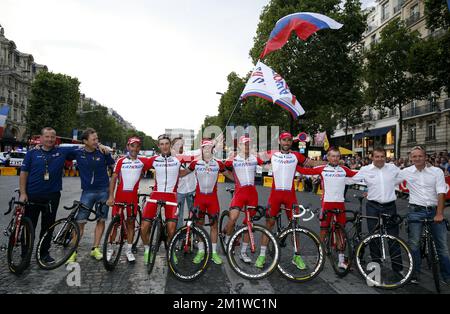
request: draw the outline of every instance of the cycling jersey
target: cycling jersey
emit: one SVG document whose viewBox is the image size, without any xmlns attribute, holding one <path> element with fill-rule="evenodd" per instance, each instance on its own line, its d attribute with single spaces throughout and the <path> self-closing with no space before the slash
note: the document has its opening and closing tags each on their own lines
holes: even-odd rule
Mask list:
<svg viewBox="0 0 450 314">
<path fill-rule="evenodd" d="M 176 157 L 170 156 L 166 156 L 158 155 L 150 158 L 149 163 L 149 167 L 155 169 L 155 185 L 154 192 L 164 192 L 171 193 L 176 192 L 179 176 L 179 172 L 181 164 L 180 160 Z"/>
<path fill-rule="evenodd" d="M 271 160 L 273 175 L 273 182 L 272 189 L 277 190 L 285 191 L 294 189 L 294 185 L 293 181 L 295 176 L 296 170 L 297 165 L 302 165 L 308 160 L 303 155 L 297 152 L 284 153 L 280 152 L 277 152 L 272 155 Z"/>
<path fill-rule="evenodd" d="M 128 157 L 119 158 L 115 166 L 114 172 L 118 177 L 119 182 L 115 196 L 115 202 L 124 203 L 130 203 L 134 204 L 135 212 L 138 205 L 138 198 L 137 194 L 142 173 L 145 173 L 150 167 L 149 159 L 140 157 L 134 160 Z M 112 214 L 114 217 L 119 211 L 119 207 L 114 205 Z M 131 216 L 131 207 L 127 207 L 127 216 Z"/>
<path fill-rule="evenodd" d="M 258 194 L 255 185 L 256 166 L 263 164 L 263 161 L 259 158 L 255 156 L 249 156 L 246 160 L 244 157 L 237 155 L 237 156 L 225 162 L 225 167 L 232 172 L 235 180 L 235 192 L 229 208 L 244 208 L 244 206 L 251 206 L 256 207 L 258 204 Z M 249 209 L 250 217 L 256 216 L 256 210 Z M 245 217 L 243 223 L 247 224 L 247 220 Z"/>
<path fill-rule="evenodd" d="M 339 224 L 345 225 L 346 221 L 345 212 L 345 197 L 344 197 L 346 177 L 352 177 L 358 172 L 355 172 L 346 167 L 334 166 L 328 164 L 312 168 L 307 168 L 297 167 L 298 172 L 305 175 L 320 175 L 321 179 L 321 186 L 323 191 L 322 198 L 322 211 L 321 215 L 323 218 L 323 215 L 326 210 L 339 209 L 340 213 L 336 215 L 336 219 Z M 333 214 L 328 214 L 325 220 L 321 220 L 321 228 L 328 228 Z"/>
</svg>

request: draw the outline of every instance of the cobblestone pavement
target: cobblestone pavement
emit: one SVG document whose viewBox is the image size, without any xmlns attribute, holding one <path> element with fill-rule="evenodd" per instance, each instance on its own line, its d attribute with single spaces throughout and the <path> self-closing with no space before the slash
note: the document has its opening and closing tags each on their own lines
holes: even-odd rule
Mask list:
<svg viewBox="0 0 450 314">
<path fill-rule="evenodd" d="M 7 293 L 49 293 L 53 294 L 70 293 L 91 293 L 114 294 L 124 293 L 155 294 L 167 293 L 180 294 L 186 293 L 203 294 L 211 293 L 224 294 L 271 294 L 275 293 L 298 294 L 350 293 L 393 294 L 415 293 L 426 294 L 435 292 L 430 272 L 426 271 L 419 286 L 410 284 L 400 289 L 390 291 L 375 289 L 367 286 L 355 269 L 343 279 L 337 278 L 327 260 L 324 270 L 312 281 L 301 284 L 288 281 L 275 271 L 269 278 L 258 281 L 248 281 L 235 274 L 228 264 L 225 257 L 222 265 L 211 264 L 205 274 L 196 281 L 188 283 L 181 282 L 175 279 L 168 271 L 164 247 L 160 249 L 154 269 L 151 275 L 147 275 L 143 262 L 143 247 L 139 244 L 136 264 L 127 264 L 124 254 L 115 271 L 111 272 L 106 271 L 101 262 L 92 259 L 89 254 L 93 239 L 94 223 L 88 223 L 85 233 L 79 248 L 78 261 L 81 272 L 81 286 L 69 286 L 66 279 L 71 276 L 73 270 L 67 270 L 64 266 L 52 271 L 41 270 L 37 265 L 33 256 L 31 267 L 18 277 L 10 273 L 7 267 L 5 250 L 0 252 L 0 294 Z M 6 205 L 18 183 L 18 177 L 0 177 L 0 230 L 3 231 L 10 218 L 3 215 Z M 70 205 L 73 200 L 78 200 L 81 194 L 79 178 L 64 178 L 62 197 L 58 217 L 64 217 L 68 213 L 61 209 L 63 205 Z M 319 207 L 320 201 L 319 196 L 310 193 L 298 192 L 298 199 L 303 204 L 312 204 L 313 209 Z M 219 197 L 222 208 L 227 208 L 231 196 L 224 190 L 230 183 L 219 184 Z M 265 204 L 269 193 L 269 189 L 258 185 L 259 199 L 261 204 Z M 361 193 L 350 189 L 347 196 L 352 200 L 346 207 L 350 209 L 357 209 L 358 205 L 352 195 Z M 405 213 L 407 201 L 399 198 L 397 204 L 400 214 Z M 319 231 L 317 219 L 313 220 L 304 224 L 317 232 Z M 149 191 L 150 180 L 143 180 L 141 184 L 141 191 Z M 6 237 L 0 235 L 0 244 L 6 244 Z M 443 293 L 449 293 L 450 289 L 443 287 Z M 402 231 L 401 236 L 406 240 L 406 234 Z M 449 211 L 446 216 L 450 218 Z"/>
</svg>

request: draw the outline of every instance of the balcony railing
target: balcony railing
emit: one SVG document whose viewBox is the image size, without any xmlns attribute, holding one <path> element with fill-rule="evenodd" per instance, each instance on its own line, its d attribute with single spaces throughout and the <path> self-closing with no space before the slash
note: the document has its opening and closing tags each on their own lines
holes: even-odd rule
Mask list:
<svg viewBox="0 0 450 314">
<path fill-rule="evenodd" d="M 401 10 L 402 4 L 397 4 L 399 5 L 395 6 L 393 10 L 394 10 L 394 14 L 395 14 Z"/>
<path fill-rule="evenodd" d="M 382 23 L 383 22 L 387 20 L 388 18 L 389 20 L 390 14 L 389 13 L 385 13 L 381 18 Z"/>
<path fill-rule="evenodd" d="M 433 141 L 437 140 L 436 139 L 436 137 L 434 136 L 427 136 L 425 139 L 426 142 Z"/>
<path fill-rule="evenodd" d="M 420 18 L 420 13 L 418 12 L 413 14 L 410 17 L 405 20 L 406 26 L 410 26 L 411 25 L 418 21 Z"/>
<path fill-rule="evenodd" d="M 437 103 L 435 102 L 429 102 L 427 105 L 416 107 L 404 111 L 404 118 L 406 118 L 421 115 L 429 113 L 437 112 L 439 111 L 439 107 Z"/>
</svg>

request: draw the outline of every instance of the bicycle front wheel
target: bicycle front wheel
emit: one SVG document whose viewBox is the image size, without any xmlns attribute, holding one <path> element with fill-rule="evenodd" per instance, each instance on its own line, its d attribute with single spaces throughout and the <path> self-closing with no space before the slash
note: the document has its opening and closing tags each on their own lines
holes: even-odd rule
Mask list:
<svg viewBox="0 0 450 314">
<path fill-rule="evenodd" d="M 325 254 L 323 246 L 320 241 L 319 237 L 312 231 L 307 228 L 298 226 L 300 227 L 284 229 L 278 236 L 278 241 L 281 251 L 281 257 L 278 265 L 278 269 L 283 276 L 288 279 L 295 282 L 305 282 L 313 279 L 320 273 L 324 266 L 325 260 Z"/>
<path fill-rule="evenodd" d="M 16 275 L 22 274 L 25 269 L 29 266 L 31 258 L 33 248 L 34 238 L 34 229 L 32 223 L 30 219 L 26 217 L 22 217 L 20 224 L 18 229 L 14 229 L 9 238 L 8 246 L 7 251 L 7 260 L 10 271 Z"/>
<path fill-rule="evenodd" d="M 188 233 L 188 227 L 185 226 L 177 230 L 177 231 L 169 244 L 168 253 L 168 257 L 169 267 L 173 275 L 178 279 L 182 281 L 192 281 L 199 278 L 206 270 L 209 264 L 209 260 L 211 255 L 211 241 L 205 229 L 199 226 L 191 226 Z M 204 254 L 199 253 L 199 247 L 204 248 Z M 194 259 L 197 255 L 202 258 Z"/>
<path fill-rule="evenodd" d="M 76 222 L 65 219 L 62 219 L 55 222 L 43 235 L 38 244 L 36 252 L 36 257 L 39 267 L 46 270 L 56 269 L 65 263 L 75 251 L 77 249 L 80 237 L 80 232 L 78 224 Z M 55 260 L 50 262 L 44 258 L 48 254 Z"/>
<path fill-rule="evenodd" d="M 121 223 L 120 216 L 115 216 L 110 223 L 106 232 L 103 245 L 103 263 L 106 270 L 110 271 L 114 270 L 120 258 L 124 242 L 124 229 Z"/>
<path fill-rule="evenodd" d="M 431 268 L 433 276 L 433 278 L 436 290 L 439 294 L 441 291 L 440 286 L 439 263 L 435 242 L 431 239 L 431 235 L 430 237 L 427 237 L 427 244 L 428 250 L 427 254 Z"/>
<path fill-rule="evenodd" d="M 230 238 L 227 248 L 227 258 L 231 267 L 237 274 L 246 279 L 255 280 L 263 279 L 271 274 L 276 268 L 278 264 L 280 256 L 279 248 L 276 239 L 270 231 L 266 227 L 254 224 L 250 234 L 248 226 L 244 226 L 234 232 Z M 269 250 L 266 250 L 265 258 L 261 259 L 256 263 L 258 258 L 261 254 L 260 250 L 261 244 L 261 240 L 263 236 L 268 238 L 269 240 L 267 247 L 272 249 L 273 253 L 268 255 Z M 251 247 L 249 239 L 252 235 L 255 243 L 254 248 Z M 244 259 L 243 253 L 246 255 Z"/>
<path fill-rule="evenodd" d="M 226 254 L 226 247 L 227 245 L 225 240 L 226 236 L 226 231 L 225 229 L 228 223 L 229 219 L 229 210 L 224 210 L 221 214 L 219 221 L 218 232 L 219 230 L 219 239 L 221 246 L 222 252 L 225 256 Z"/>
<path fill-rule="evenodd" d="M 366 281 L 368 285 L 384 289 L 396 289 L 408 283 L 411 278 L 413 271 L 413 260 L 411 250 L 407 244 L 401 239 L 391 235 L 385 234 L 372 234 L 364 238 L 356 248 L 355 258 L 358 269 L 360 273 Z"/>
<path fill-rule="evenodd" d="M 156 254 L 158 253 L 161 241 L 162 227 L 162 223 L 158 220 L 154 220 L 152 224 L 150 240 L 149 246 L 149 257 L 147 267 L 148 274 L 151 274 L 152 270 L 153 270 L 156 258 Z"/>
</svg>

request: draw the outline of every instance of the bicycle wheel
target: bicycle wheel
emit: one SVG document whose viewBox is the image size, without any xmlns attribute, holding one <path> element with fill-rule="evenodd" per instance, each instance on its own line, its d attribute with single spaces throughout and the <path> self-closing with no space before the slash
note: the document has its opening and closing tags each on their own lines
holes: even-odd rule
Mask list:
<svg viewBox="0 0 450 314">
<path fill-rule="evenodd" d="M 162 226 L 161 221 L 157 219 L 153 221 L 151 231 L 150 241 L 149 246 L 150 246 L 149 251 L 149 258 L 147 268 L 148 274 L 151 274 L 152 270 L 153 270 L 156 257 L 157 252 L 158 253 L 161 241 Z"/>
<path fill-rule="evenodd" d="M 430 263 L 433 276 L 433 278 L 436 290 L 439 294 L 441 291 L 440 287 L 439 262 L 436 248 L 435 243 L 431 238 L 431 236 L 430 236 L 428 237 L 427 238 L 427 244 L 428 250 L 427 255 L 429 259 L 429 263 Z"/>
<path fill-rule="evenodd" d="M 346 230 L 336 223 L 334 230 L 330 229 L 325 241 L 329 258 L 330 263 L 334 270 L 337 276 L 341 277 L 341 278 L 345 276 L 349 273 L 352 261 L 352 249 Z M 340 253 L 346 266 L 346 268 L 339 267 L 339 263 Z"/>
<path fill-rule="evenodd" d="M 168 246 L 168 259 L 169 267 L 173 275 L 178 279 L 182 281 L 192 281 L 199 278 L 206 270 L 208 266 L 211 253 L 211 242 L 207 233 L 203 227 L 199 226 L 192 226 L 190 229 L 189 234 L 187 234 L 187 226 L 181 227 L 183 228 L 178 229 Z M 204 247 L 204 251 L 205 253 L 202 259 L 198 264 L 194 264 L 193 260 L 197 253 L 199 245 Z M 174 259 L 176 256 L 176 262 Z"/>
<path fill-rule="evenodd" d="M 22 217 L 18 230 L 14 229 L 11 234 L 9 238 L 7 252 L 7 260 L 10 271 L 16 275 L 22 274 L 25 269 L 29 266 L 31 258 L 33 248 L 34 238 L 34 229 L 32 223 L 30 219 L 26 217 Z"/>
<path fill-rule="evenodd" d="M 137 214 L 135 218 L 134 227 L 134 234 L 132 246 L 132 252 L 133 254 L 137 254 L 137 245 L 139 241 L 140 237 L 140 233 L 142 214 L 139 208 L 137 211 Z"/>
<path fill-rule="evenodd" d="M 276 240 L 272 233 L 265 227 L 260 225 L 254 224 L 252 230 L 252 232 L 255 243 L 255 248 L 252 252 L 249 242 L 247 248 L 243 247 L 244 239 L 249 236 L 249 231 L 248 226 L 244 226 L 235 231 L 231 236 L 228 244 L 227 245 L 227 258 L 231 267 L 237 274 L 246 279 L 251 279 L 256 280 L 264 278 L 271 274 L 276 269 L 280 256 L 279 248 Z M 260 254 L 261 238 L 263 235 L 269 238 L 269 242 L 268 247 L 272 247 L 273 254 L 266 254 L 265 262 L 260 269 L 255 266 L 256 260 Z M 244 249 L 251 261 L 247 264 L 241 257 L 241 253 Z"/>
<path fill-rule="evenodd" d="M 65 219 L 62 219 L 55 222 L 43 235 L 38 244 L 36 252 L 36 257 L 39 267 L 46 270 L 56 269 L 67 261 L 73 253 L 77 249 L 80 237 L 80 232 L 78 224 L 76 222 Z M 47 262 L 42 259 L 48 254 L 54 259 L 54 262 Z"/>
<path fill-rule="evenodd" d="M 124 229 L 121 223 L 120 216 L 115 216 L 110 223 L 106 232 L 103 245 L 103 251 L 104 253 L 102 258 L 105 269 L 112 272 L 115 268 L 120 258 L 124 242 Z"/>
<path fill-rule="evenodd" d="M 229 219 L 229 210 L 224 210 L 221 214 L 219 221 L 218 231 L 219 233 L 219 239 L 221 246 L 222 252 L 225 256 L 226 254 L 226 240 L 225 242 L 226 232 L 225 233 L 224 230 L 228 223 Z"/>
<path fill-rule="evenodd" d="M 368 285 L 384 289 L 396 289 L 408 283 L 411 278 L 413 270 L 413 260 L 411 250 L 407 244 L 401 239 L 391 235 L 385 234 L 372 234 L 364 238 L 357 247 L 355 254 L 355 258 L 358 269 L 360 273 L 366 281 Z"/>
<path fill-rule="evenodd" d="M 318 236 L 313 232 L 307 228 L 299 226 L 295 228 L 288 228 L 282 231 L 278 237 L 278 241 L 281 252 L 278 267 L 279 272 L 286 278 L 295 282 L 305 282 L 313 279 L 320 273 L 324 266 L 325 260 L 325 251 Z M 296 252 L 294 244 L 297 246 L 297 254 Z"/>
</svg>

